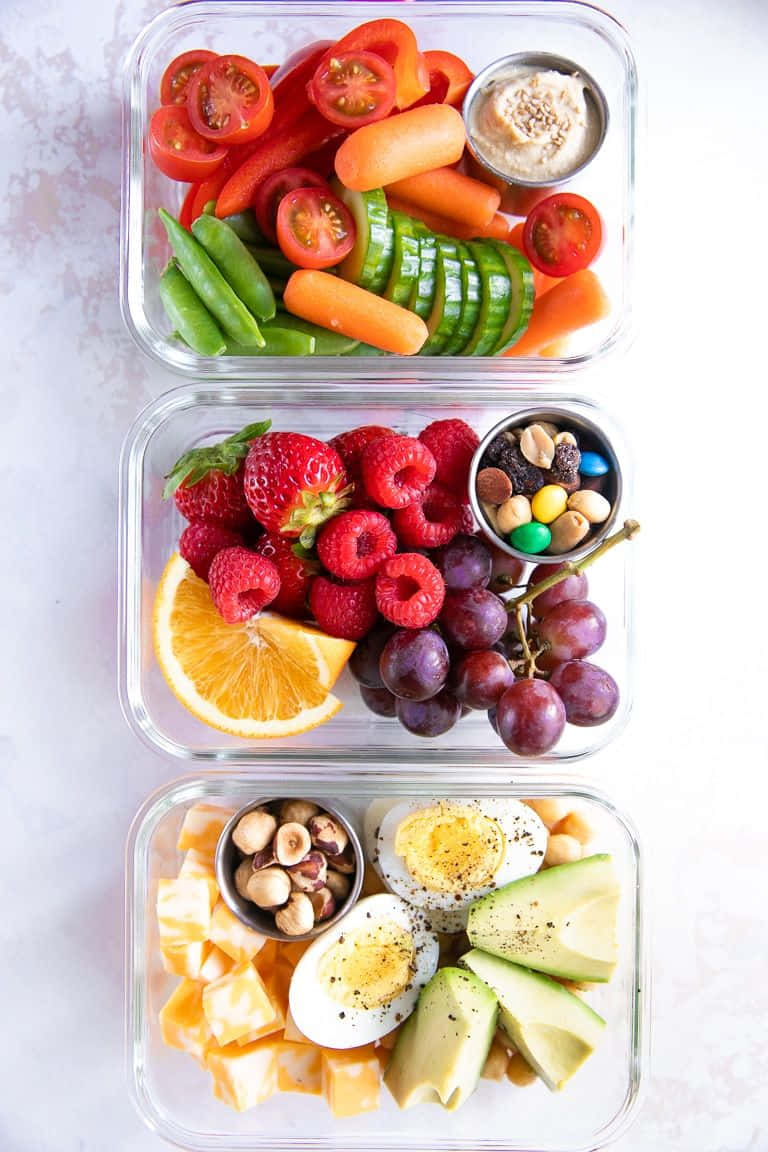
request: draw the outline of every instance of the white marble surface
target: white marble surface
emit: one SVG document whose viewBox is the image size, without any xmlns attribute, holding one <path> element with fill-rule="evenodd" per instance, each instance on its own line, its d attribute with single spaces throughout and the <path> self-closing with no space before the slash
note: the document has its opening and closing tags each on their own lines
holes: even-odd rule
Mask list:
<svg viewBox="0 0 768 1152">
<path fill-rule="evenodd" d="M 613 0 L 613 9 L 634 34 L 646 88 L 649 127 L 640 164 L 641 202 L 637 340 L 627 360 L 607 364 L 599 382 L 633 434 L 639 463 L 637 512 L 646 526 L 638 545 L 639 669 L 635 714 L 622 740 L 589 766 L 635 815 L 646 847 L 654 931 L 653 1074 L 638 1122 L 617 1147 L 623 1152 L 760 1152 L 768 1148 L 766 819 L 767 815 L 765 573 L 753 558 L 766 538 L 766 153 L 764 80 L 768 59 L 768 8 L 763 0 Z M 132 1112 L 123 1085 L 122 966 L 123 845 L 130 818 L 146 792 L 180 771 L 142 748 L 121 719 L 115 689 L 116 484 L 118 451 L 126 428 L 144 402 L 175 382 L 133 348 L 118 313 L 119 70 L 128 43 L 161 4 L 158 0 L 4 2 L 0 24 L 0 285 L 3 355 L 0 468 L 3 611 L 0 819 L 2 1021 L 0 1025 L 0 1148 L 5 1152 L 150 1152 L 161 1145 Z"/>
</svg>

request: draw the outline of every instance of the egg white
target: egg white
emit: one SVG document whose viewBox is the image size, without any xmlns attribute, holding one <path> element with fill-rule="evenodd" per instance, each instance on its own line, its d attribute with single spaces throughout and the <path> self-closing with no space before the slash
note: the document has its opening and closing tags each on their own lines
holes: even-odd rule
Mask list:
<svg viewBox="0 0 768 1152">
<path fill-rule="evenodd" d="M 439 944 L 436 936 L 426 927 L 424 915 L 394 894 L 377 894 L 359 901 L 345 917 L 313 942 L 300 959 L 292 976 L 289 995 L 290 1011 L 297 1027 L 308 1039 L 326 1048 L 345 1049 L 369 1043 L 391 1031 L 413 1011 L 422 988 L 436 972 L 439 956 Z M 348 1008 L 326 995 L 317 971 L 323 957 L 342 936 L 356 930 L 369 929 L 381 922 L 394 923 L 412 935 L 414 946 L 414 970 L 408 988 L 384 1005 L 366 1010 Z"/>
<path fill-rule="evenodd" d="M 379 870 L 387 886 L 409 903 L 423 910 L 436 930 L 446 932 L 458 932 L 466 927 L 469 906 L 480 897 L 496 888 L 540 870 L 547 843 L 547 828 L 535 812 L 522 802 L 507 798 L 458 799 L 422 799 L 406 801 L 395 806 L 382 818 L 376 843 Z M 405 818 L 420 810 L 453 804 L 474 810 L 498 823 L 505 841 L 503 859 L 490 884 L 474 889 L 462 888 L 450 893 L 425 890 L 409 871 L 405 859 L 397 854 L 394 848 L 397 829 Z"/>
<path fill-rule="evenodd" d="M 406 802 L 406 798 L 390 797 L 381 797 L 373 800 L 367 808 L 363 818 L 363 832 L 362 837 L 364 851 L 367 859 L 380 875 L 377 848 L 377 836 L 382 820 L 391 809 Z"/>
</svg>

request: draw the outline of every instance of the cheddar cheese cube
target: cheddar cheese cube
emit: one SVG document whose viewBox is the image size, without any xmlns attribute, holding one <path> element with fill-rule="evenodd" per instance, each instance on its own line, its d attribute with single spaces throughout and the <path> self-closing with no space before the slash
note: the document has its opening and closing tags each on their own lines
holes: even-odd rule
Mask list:
<svg viewBox="0 0 768 1152">
<path fill-rule="evenodd" d="M 297 1028 L 295 1021 L 289 1008 L 287 1012 L 283 1035 L 285 1041 L 309 1045 L 313 1043 Z"/>
<path fill-rule="evenodd" d="M 238 964 L 252 959 L 266 943 L 268 938 L 249 928 L 238 920 L 223 901 L 219 900 L 214 909 L 210 919 L 208 938 Z"/>
<path fill-rule="evenodd" d="M 238 1038 L 272 1025 L 276 1019 L 275 1010 L 262 980 L 252 964 L 247 961 L 238 965 L 217 980 L 203 986 L 202 995 L 203 1010 L 212 1034 L 222 1047 Z"/>
<path fill-rule="evenodd" d="M 160 950 L 163 968 L 167 972 L 192 979 L 199 979 L 202 965 L 212 948 L 211 944 L 205 940 L 187 944 L 162 946 Z"/>
<path fill-rule="evenodd" d="M 221 1048 L 210 1048 L 207 1054 L 206 1062 L 212 1076 L 214 1095 L 238 1111 L 244 1111 L 257 1105 L 274 1094 L 278 1086 L 277 1059 L 278 1041 L 262 1040 L 244 1047 L 231 1044 Z"/>
<path fill-rule="evenodd" d="M 212 1039 L 210 1030 L 203 1011 L 202 995 L 203 987 L 195 980 L 183 979 L 160 1010 L 159 1019 L 163 1042 L 168 1046 L 188 1052 L 199 1060 L 204 1061 L 207 1049 Z"/>
<path fill-rule="evenodd" d="M 381 1067 L 373 1045 L 368 1045 L 360 1048 L 345 1050 L 322 1050 L 321 1061 L 321 1083 L 322 1093 L 328 1106 L 335 1117 L 346 1117 L 377 1110 L 379 1106 L 380 1098 Z"/>
<path fill-rule="evenodd" d="M 174 879 L 162 879 L 158 880 L 157 914 L 160 939 L 162 947 L 194 943 L 208 939 L 212 921 L 209 888 L 205 878 L 188 876 Z"/>
<path fill-rule="evenodd" d="M 234 814 L 235 810 L 204 803 L 199 803 L 189 808 L 185 815 L 177 844 L 178 851 L 185 852 L 192 849 L 208 857 L 212 865 L 219 838 L 223 829 Z"/>
<path fill-rule="evenodd" d="M 198 979 L 205 983 L 209 983 L 228 973 L 236 965 L 234 960 L 214 944 L 209 944 L 210 950 L 201 965 L 199 972 Z"/>
<path fill-rule="evenodd" d="M 266 978 L 278 962 L 278 941 L 268 938 L 254 959 L 254 964 L 262 978 Z"/>
<path fill-rule="evenodd" d="M 179 873 L 179 877 L 192 876 L 205 879 L 208 885 L 210 894 L 210 906 L 213 910 L 219 896 L 219 889 L 213 865 L 206 856 L 194 850 L 189 850 L 185 855 Z"/>
<path fill-rule="evenodd" d="M 278 1044 L 277 1063 L 278 1090 L 288 1092 L 296 1092 L 317 1095 L 321 1093 L 321 1049 L 306 1043 L 287 1042 L 283 1040 Z"/>
<path fill-rule="evenodd" d="M 280 959 L 292 967 L 295 967 L 299 960 L 313 941 L 293 941 L 286 943 L 281 943 L 279 950 L 279 955 Z"/>
</svg>

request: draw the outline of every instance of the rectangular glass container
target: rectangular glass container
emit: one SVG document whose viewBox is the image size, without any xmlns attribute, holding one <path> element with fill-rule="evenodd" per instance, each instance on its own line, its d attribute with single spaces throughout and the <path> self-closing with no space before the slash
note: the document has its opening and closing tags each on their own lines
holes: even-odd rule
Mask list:
<svg viewBox="0 0 768 1152">
<path fill-rule="evenodd" d="M 159 101 L 159 83 L 165 67 L 178 54 L 193 47 L 240 53 L 264 63 L 280 63 L 293 51 L 316 39 L 336 39 L 361 22 L 389 16 L 407 21 L 423 49 L 445 49 L 461 56 L 475 72 L 512 51 L 545 51 L 569 58 L 591 75 L 604 92 L 609 110 L 608 132 L 599 153 L 567 187 L 593 201 L 603 216 L 604 249 L 594 266 L 613 305 L 608 318 L 571 336 L 566 355 L 556 358 L 415 358 L 311 357 L 291 360 L 290 373 L 324 379 L 330 388 L 351 379 L 376 381 L 384 372 L 392 385 L 417 377 L 425 388 L 440 388 L 447 379 L 470 372 L 499 388 L 522 376 L 565 372 L 593 361 L 624 341 L 630 329 L 634 223 L 637 80 L 635 62 L 626 32 L 614 18 L 591 5 L 561 0 L 465 0 L 449 4 L 420 0 L 409 3 L 279 2 L 272 0 L 195 0 L 162 11 L 139 35 L 126 62 L 123 116 L 123 180 L 121 250 L 121 305 L 128 329 L 145 352 L 180 373 L 217 381 L 278 376 L 285 371 L 285 358 L 226 356 L 204 359 L 173 338 L 159 298 L 158 279 L 170 253 L 157 208 L 178 212 L 187 186 L 169 180 L 154 167 L 145 145 L 149 121 Z"/>
<path fill-rule="evenodd" d="M 248 1113 L 237 1114 L 212 1097 L 209 1076 L 190 1055 L 163 1046 L 157 1016 L 177 980 L 161 968 L 154 910 L 158 878 L 176 875 L 180 862 L 175 843 L 187 807 L 201 800 L 239 808 L 258 796 L 329 798 L 357 823 L 371 798 L 395 793 L 399 797 L 462 796 L 468 785 L 442 783 L 437 791 L 420 763 L 410 763 L 407 778 L 388 781 L 387 765 L 367 760 L 365 781 L 351 779 L 328 764 L 306 760 L 298 777 L 286 782 L 281 764 L 265 765 L 259 776 L 233 771 L 182 778 L 151 795 L 135 818 L 128 845 L 127 861 L 126 988 L 127 1066 L 130 1094 L 145 1122 L 170 1142 L 188 1149 L 233 1152 L 307 1150 L 378 1152 L 407 1148 L 430 1152 L 586 1152 L 613 1142 L 626 1130 L 636 1112 L 645 1068 L 649 986 L 645 955 L 641 852 L 633 826 L 606 796 L 581 783 L 554 778 L 541 782 L 471 786 L 472 797 L 568 797 L 585 815 L 597 832 L 588 850 L 612 853 L 622 893 L 618 924 L 619 964 L 611 983 L 591 989 L 587 999 L 607 1022 L 600 1046 L 561 1093 L 551 1094 L 541 1082 L 522 1089 L 505 1082 L 481 1081 L 477 1091 L 456 1113 L 428 1103 L 400 1112 L 384 1087 L 379 1112 L 335 1121 L 320 1098 L 278 1094 Z"/>
<path fill-rule="evenodd" d="M 461 417 L 481 436 L 506 416 L 542 404 L 541 394 L 522 387 L 506 395 L 471 384 L 441 396 L 439 404 L 418 392 L 390 394 L 380 390 L 349 401 L 321 387 L 298 389 L 289 378 L 279 391 L 243 385 L 225 388 L 185 385 L 152 402 L 138 418 L 124 443 L 121 471 L 120 548 L 120 693 L 124 714 L 135 731 L 155 749 L 188 760 L 212 762 L 250 762 L 279 754 L 289 771 L 311 753 L 322 753 L 329 761 L 348 762 L 350 773 L 365 769 L 358 761 L 363 752 L 386 759 L 391 773 L 404 772 L 415 755 L 442 775 L 453 772 L 459 780 L 467 765 L 502 776 L 540 771 L 542 763 L 575 761 L 606 745 L 623 727 L 631 710 L 632 622 L 631 576 L 633 544 L 623 544 L 589 569 L 590 596 L 600 605 L 608 620 L 607 640 L 594 659 L 620 684 L 621 705 L 610 722 L 590 729 L 567 726 L 561 741 L 549 755 L 529 764 L 505 751 L 483 712 L 472 712 L 441 737 L 426 741 L 410 734 L 394 720 L 375 716 L 365 708 L 350 673 L 345 671 L 333 691 L 345 702 L 342 711 L 328 723 L 298 737 L 249 742 L 209 728 L 184 709 L 168 688 L 155 661 L 152 640 L 152 612 L 157 583 L 185 525 L 171 500 L 162 500 L 164 478 L 180 455 L 195 445 L 220 439 L 250 423 L 270 416 L 274 430 L 309 431 L 322 440 L 361 424 L 387 425 L 413 436 L 434 419 Z M 615 423 L 595 405 L 556 393 L 547 393 L 546 406 L 566 408 L 589 417 L 607 433 L 622 464 L 624 496 L 619 515 L 631 513 L 631 460 Z"/>
</svg>

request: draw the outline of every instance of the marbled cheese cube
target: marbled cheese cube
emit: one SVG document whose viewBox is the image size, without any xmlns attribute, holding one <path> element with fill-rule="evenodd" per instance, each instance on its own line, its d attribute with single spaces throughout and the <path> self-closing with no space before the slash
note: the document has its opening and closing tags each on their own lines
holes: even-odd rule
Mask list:
<svg viewBox="0 0 768 1152">
<path fill-rule="evenodd" d="M 194 805 L 186 812 L 177 844 L 178 851 L 185 852 L 192 849 L 208 857 L 212 865 L 219 838 L 223 829 L 234 814 L 236 810 L 205 803 L 199 803 Z"/>
<path fill-rule="evenodd" d="M 279 1043 L 277 1059 L 278 1090 L 288 1092 L 295 1092 L 319 1095 L 321 1091 L 321 1049 L 307 1043 L 288 1042 L 284 1040 Z"/>
<path fill-rule="evenodd" d="M 335 1117 L 346 1117 L 377 1110 L 380 1101 L 381 1068 L 373 1044 L 355 1049 L 341 1050 L 323 1049 L 321 1059 L 321 1084 L 323 1097 Z"/>
<path fill-rule="evenodd" d="M 254 957 L 266 943 L 267 938 L 249 928 L 237 919 L 222 900 L 219 900 L 212 913 L 209 932 L 209 939 L 239 964 Z"/>
<path fill-rule="evenodd" d="M 288 1008 L 288 995 L 291 971 L 282 965 L 278 964 L 262 977 L 265 989 L 272 1005 L 274 1012 L 274 1018 L 269 1022 L 251 1031 L 237 1040 L 237 1044 L 244 1045 L 284 1029 Z M 261 952 L 253 963 L 258 970 L 258 962 Z"/>
<path fill-rule="evenodd" d="M 161 956 L 163 968 L 167 972 L 192 979 L 199 979 L 202 965 L 212 948 L 211 944 L 205 940 L 182 945 L 170 945 L 161 947 Z"/>
<path fill-rule="evenodd" d="M 279 955 L 280 959 L 288 964 L 292 967 L 295 967 L 301 957 L 313 941 L 294 941 L 287 943 L 281 943 L 279 947 Z"/>
<path fill-rule="evenodd" d="M 157 912 L 160 940 L 163 947 L 194 943 L 208 939 L 212 921 L 209 888 L 205 878 L 188 876 L 174 879 L 162 879 L 158 880 Z"/>
<path fill-rule="evenodd" d="M 160 1011 L 159 1018 L 162 1038 L 166 1045 L 188 1052 L 199 1060 L 204 1061 L 207 1049 L 213 1039 L 203 1011 L 202 995 L 203 986 L 196 981 L 184 979 L 176 988 Z"/>
<path fill-rule="evenodd" d="M 289 1008 L 286 1015 L 286 1019 L 284 1029 L 284 1040 L 296 1043 L 307 1044 L 313 1043 L 299 1030 L 291 1013 Z"/>
<path fill-rule="evenodd" d="M 277 1060 L 278 1042 L 271 1040 L 262 1040 L 244 1047 L 231 1044 L 222 1048 L 211 1048 L 207 1054 L 207 1066 L 212 1074 L 214 1095 L 238 1111 L 244 1111 L 257 1105 L 277 1092 Z"/>
<path fill-rule="evenodd" d="M 179 877 L 192 876 L 205 879 L 209 888 L 211 909 L 213 909 L 219 897 L 219 890 L 213 865 L 206 856 L 194 850 L 189 850 L 185 854 L 183 862 L 179 872 Z"/>
<path fill-rule="evenodd" d="M 255 968 L 249 961 L 235 966 L 230 972 L 203 987 L 202 998 L 204 1013 L 211 1031 L 218 1043 L 223 1046 L 248 1034 L 272 1025 L 276 1019 L 275 1010 L 262 980 Z"/>
<path fill-rule="evenodd" d="M 235 961 L 214 944 L 209 944 L 210 950 L 203 961 L 197 978 L 205 983 L 209 983 L 228 973 L 235 965 Z"/>
</svg>

